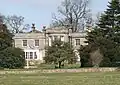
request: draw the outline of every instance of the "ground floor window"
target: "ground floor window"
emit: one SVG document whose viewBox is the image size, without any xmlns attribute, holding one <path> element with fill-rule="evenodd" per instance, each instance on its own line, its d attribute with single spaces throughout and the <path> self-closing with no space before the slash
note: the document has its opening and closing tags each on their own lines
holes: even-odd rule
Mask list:
<svg viewBox="0 0 120 85">
<path fill-rule="evenodd" d="M 25 59 L 38 59 L 37 53 L 35 52 L 25 52 Z"/>
<path fill-rule="evenodd" d="M 34 59 L 37 59 L 37 55 L 35 51 L 34 54 Z"/>
</svg>

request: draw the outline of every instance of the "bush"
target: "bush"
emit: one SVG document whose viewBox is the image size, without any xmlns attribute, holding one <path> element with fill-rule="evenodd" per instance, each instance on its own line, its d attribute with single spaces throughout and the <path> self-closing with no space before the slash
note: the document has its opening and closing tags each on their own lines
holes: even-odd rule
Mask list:
<svg viewBox="0 0 120 85">
<path fill-rule="evenodd" d="M 4 49 L 6 50 L 0 51 L 0 68 L 7 68 L 11 69 L 22 68 L 25 66 L 25 60 L 24 55 L 24 51 L 20 50 L 22 49 L 16 48 L 9 47 L 9 48 Z"/>
<path fill-rule="evenodd" d="M 92 47 L 90 46 L 81 46 L 80 50 L 79 48 L 79 52 L 81 59 L 81 67 L 92 67 L 92 65 L 93 67 L 92 62 L 90 58 L 90 52 Z"/>
</svg>

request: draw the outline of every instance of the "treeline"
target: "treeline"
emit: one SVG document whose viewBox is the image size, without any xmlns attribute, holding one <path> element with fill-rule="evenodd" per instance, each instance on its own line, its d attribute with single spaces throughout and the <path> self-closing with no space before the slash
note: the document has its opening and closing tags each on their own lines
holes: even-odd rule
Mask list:
<svg viewBox="0 0 120 85">
<path fill-rule="evenodd" d="M 93 66 L 109 67 L 113 67 L 120 66 L 120 36 L 120 9 L 119 0 L 113 0 L 110 2 L 109 3 L 108 7 L 101 16 L 99 22 L 98 24 L 97 22 L 97 27 L 95 27 L 93 31 L 89 32 L 88 31 L 88 36 L 85 38 L 89 41 L 86 43 L 90 44 L 87 46 L 83 46 L 79 51 L 81 55 L 81 57 L 82 67 Z"/>
<path fill-rule="evenodd" d="M 8 29 L 6 24 L 4 24 L 2 18 L 0 20 L 0 67 L 1 69 L 6 68 L 12 69 L 19 68 L 23 68 L 25 66 L 24 51 L 19 48 L 17 48 L 13 47 L 13 41 L 12 37 L 14 36 Z"/>
</svg>

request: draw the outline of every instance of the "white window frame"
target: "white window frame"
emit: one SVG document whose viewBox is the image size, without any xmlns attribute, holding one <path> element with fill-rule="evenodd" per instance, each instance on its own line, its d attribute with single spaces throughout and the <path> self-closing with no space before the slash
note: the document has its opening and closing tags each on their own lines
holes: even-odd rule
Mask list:
<svg viewBox="0 0 120 85">
<path fill-rule="evenodd" d="M 22 41 L 22 46 L 24 47 L 27 47 L 28 46 L 28 40 L 23 40 Z M 27 46 L 26 44 L 26 46 L 24 46 L 24 41 L 26 41 Z"/>
<path fill-rule="evenodd" d="M 48 42 L 50 47 L 52 45 L 53 39 L 52 38 L 54 37 L 50 36 L 49 37 L 49 41 Z"/>
<path fill-rule="evenodd" d="M 28 60 L 38 60 L 39 58 L 39 51 L 37 50 L 24 50 L 25 54 L 25 59 Z M 30 59 L 30 52 L 32 52 L 32 59 Z M 35 58 L 35 53 L 36 51 L 37 58 Z M 26 53 L 28 53 L 27 55 L 26 57 Z"/>
<path fill-rule="evenodd" d="M 35 39 L 34 42 L 35 47 L 39 47 L 40 46 L 40 42 L 39 39 Z M 36 45 L 36 41 L 38 41 L 38 45 Z"/>
<path fill-rule="evenodd" d="M 76 46 L 80 45 L 80 39 L 75 39 L 75 44 Z M 79 45 L 77 41 L 77 40 L 79 40 Z"/>
<path fill-rule="evenodd" d="M 60 36 L 60 40 L 64 42 L 65 41 L 65 37 L 64 36 Z"/>
<path fill-rule="evenodd" d="M 58 36 L 56 35 L 54 35 L 54 41 L 58 40 Z"/>
</svg>

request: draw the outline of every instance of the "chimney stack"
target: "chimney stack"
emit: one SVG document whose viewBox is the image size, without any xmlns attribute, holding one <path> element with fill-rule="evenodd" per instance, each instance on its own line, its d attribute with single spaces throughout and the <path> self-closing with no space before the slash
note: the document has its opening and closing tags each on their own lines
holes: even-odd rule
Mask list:
<svg viewBox="0 0 120 85">
<path fill-rule="evenodd" d="M 46 31 L 46 25 L 45 27 L 44 25 L 42 30 L 45 31 Z"/>
<path fill-rule="evenodd" d="M 32 31 L 36 30 L 35 29 L 35 24 L 32 24 Z"/>
</svg>

